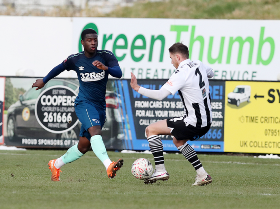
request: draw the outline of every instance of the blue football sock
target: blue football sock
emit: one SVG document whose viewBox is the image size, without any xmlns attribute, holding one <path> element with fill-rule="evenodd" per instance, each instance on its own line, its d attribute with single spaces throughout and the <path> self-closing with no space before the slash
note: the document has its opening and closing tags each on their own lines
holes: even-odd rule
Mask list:
<svg viewBox="0 0 280 209">
<path fill-rule="evenodd" d="M 75 145 L 74 145 L 68 149 L 66 153 L 61 157 L 62 160 L 65 164 L 70 163 L 78 159 L 82 156 L 83 156 L 83 152 L 82 154 L 78 149 L 78 144 L 77 144 Z"/>
</svg>

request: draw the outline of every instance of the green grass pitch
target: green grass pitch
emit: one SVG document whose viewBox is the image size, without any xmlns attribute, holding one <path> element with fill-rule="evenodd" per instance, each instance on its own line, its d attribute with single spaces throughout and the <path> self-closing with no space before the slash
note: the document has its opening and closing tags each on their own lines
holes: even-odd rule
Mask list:
<svg viewBox="0 0 280 209">
<path fill-rule="evenodd" d="M 133 177 L 130 170 L 132 164 L 137 158 L 144 157 L 153 162 L 153 158 L 151 154 L 136 153 L 128 154 L 117 152 L 108 152 L 111 160 L 124 159 L 124 165 L 114 179 L 108 179 L 103 165 L 93 152 L 89 152 L 80 159 L 62 167 L 61 182 L 51 182 L 50 177 L 50 172 L 47 165 L 48 161 L 59 157 L 66 151 L 56 150 L 29 150 L 25 151 L 0 151 L 0 209 L 7 209 L 65 209 L 109 208 L 130 209 L 151 209 L 158 208 L 162 209 L 201 208 L 238 208 L 251 209 L 263 208 L 267 209 L 280 208 L 280 182 L 279 178 L 280 166 L 280 159 L 262 159 L 249 156 L 212 155 L 198 154 L 203 166 L 213 178 L 212 184 L 201 187 L 194 187 L 195 171 L 185 158 L 179 154 L 164 154 L 166 167 L 170 175 L 170 180 L 162 182 L 157 182 L 151 185 L 146 185 L 140 180 Z"/>
</svg>

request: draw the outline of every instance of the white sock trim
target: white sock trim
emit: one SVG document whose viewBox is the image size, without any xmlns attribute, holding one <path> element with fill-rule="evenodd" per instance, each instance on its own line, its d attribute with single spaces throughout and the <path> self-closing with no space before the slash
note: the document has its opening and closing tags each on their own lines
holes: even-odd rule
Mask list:
<svg viewBox="0 0 280 209">
<path fill-rule="evenodd" d="M 157 164 L 159 165 L 155 165 L 155 170 L 158 172 L 166 172 L 166 169 L 164 164 Z"/>
<path fill-rule="evenodd" d="M 200 168 L 196 170 L 197 174 L 200 176 L 208 175 L 207 174 L 207 173 L 203 167 L 200 167 Z"/>
<path fill-rule="evenodd" d="M 185 144 L 178 147 L 177 149 L 180 151 L 189 143 L 186 142 Z"/>
<path fill-rule="evenodd" d="M 103 161 L 103 163 L 106 169 L 107 170 L 109 166 L 112 162 L 110 159 L 107 159 Z"/>
<path fill-rule="evenodd" d="M 65 164 L 62 159 L 62 157 L 61 157 L 57 159 L 56 160 L 54 166 L 58 169 L 60 169 L 64 164 L 65 166 Z"/>
</svg>

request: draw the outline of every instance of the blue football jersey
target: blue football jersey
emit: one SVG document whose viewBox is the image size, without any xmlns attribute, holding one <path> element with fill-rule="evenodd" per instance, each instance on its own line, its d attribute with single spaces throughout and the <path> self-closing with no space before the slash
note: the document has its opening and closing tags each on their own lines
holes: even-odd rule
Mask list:
<svg viewBox="0 0 280 209">
<path fill-rule="evenodd" d="M 76 99 L 76 102 L 87 100 L 88 102 L 93 103 L 98 106 L 105 109 L 106 108 L 105 97 L 106 90 L 106 86 L 108 79 L 108 71 L 106 71 L 99 69 L 92 64 L 96 60 L 102 62 L 105 66 L 110 67 L 119 66 L 118 62 L 116 58 L 113 53 L 107 50 L 97 50 L 96 56 L 89 58 L 85 56 L 84 52 L 77 53 L 69 56 L 63 63 L 66 70 L 72 70 L 76 71 L 80 85 L 79 89 L 79 93 Z"/>
</svg>

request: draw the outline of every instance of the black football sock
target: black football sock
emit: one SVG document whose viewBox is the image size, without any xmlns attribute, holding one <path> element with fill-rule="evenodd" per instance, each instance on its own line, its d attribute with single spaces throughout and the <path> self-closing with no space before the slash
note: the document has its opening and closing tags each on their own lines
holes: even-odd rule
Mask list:
<svg viewBox="0 0 280 209">
<path fill-rule="evenodd" d="M 178 148 L 178 149 L 183 155 L 192 165 L 195 169 L 196 170 L 197 170 L 202 167 L 202 165 L 199 159 L 198 158 L 196 153 L 194 149 L 187 143 L 185 143 L 185 144 L 179 147 Z"/>
<path fill-rule="evenodd" d="M 164 162 L 163 149 L 163 145 L 161 139 L 157 136 L 159 135 L 153 135 L 147 138 L 147 139 L 149 143 L 150 150 L 152 153 L 154 157 L 155 165 L 156 170 L 159 171 L 165 171 Z"/>
</svg>

